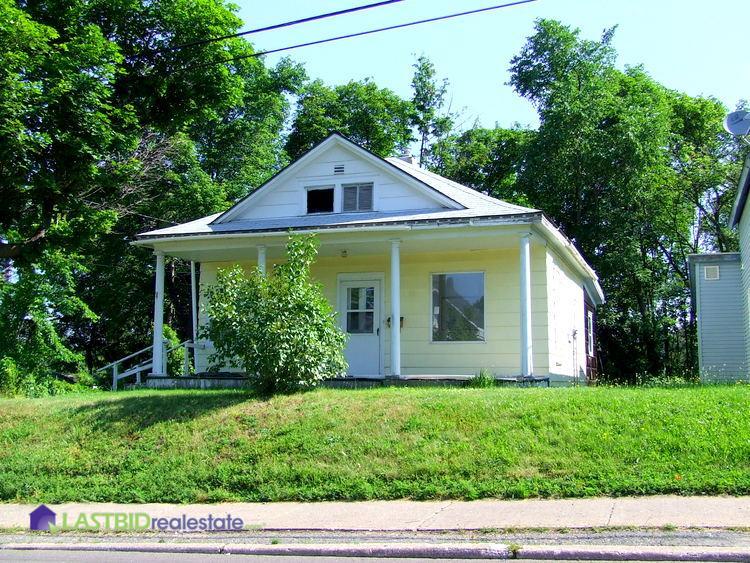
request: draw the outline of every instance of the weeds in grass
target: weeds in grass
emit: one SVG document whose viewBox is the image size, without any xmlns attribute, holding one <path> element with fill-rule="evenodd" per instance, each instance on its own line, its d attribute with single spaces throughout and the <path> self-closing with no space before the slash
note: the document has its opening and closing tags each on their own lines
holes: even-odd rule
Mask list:
<svg viewBox="0 0 750 563">
<path fill-rule="evenodd" d="M 522 546 L 516 543 L 511 542 L 507 546 L 509 557 L 513 559 L 517 559 L 522 548 Z"/>
<path fill-rule="evenodd" d="M 466 381 L 466 386 L 470 388 L 487 388 L 494 387 L 496 383 L 494 374 L 488 369 L 482 368 L 478 373 Z"/>
<path fill-rule="evenodd" d="M 603 388 L 554 389 L 538 388 L 387 388 L 352 391 L 323 389 L 307 393 L 266 398 L 241 390 L 130 391 L 117 393 L 94 393 L 37 399 L 0 400 L 0 501 L 28 503 L 101 502 L 141 503 L 145 502 L 300 501 L 394 499 L 451 499 L 615 496 L 657 494 L 750 494 L 750 385 L 663 389 Z"/>
</svg>

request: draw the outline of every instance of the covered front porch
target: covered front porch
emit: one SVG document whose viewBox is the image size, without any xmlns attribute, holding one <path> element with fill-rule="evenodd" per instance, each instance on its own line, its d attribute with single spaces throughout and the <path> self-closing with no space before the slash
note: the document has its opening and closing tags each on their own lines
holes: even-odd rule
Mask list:
<svg viewBox="0 0 750 563">
<path fill-rule="evenodd" d="M 312 272 L 332 306 L 338 311 L 341 327 L 350 335 L 346 355 L 350 366 L 349 376 L 358 378 L 435 379 L 465 379 L 486 368 L 499 377 L 546 375 L 546 278 L 544 273 L 545 245 L 529 224 L 466 225 L 386 226 L 374 229 L 319 230 L 320 251 Z M 270 272 L 274 263 L 283 262 L 288 233 L 272 232 L 181 238 L 154 243 L 155 273 L 154 327 L 151 366 L 146 383 L 161 387 L 167 378 L 163 332 L 165 255 L 177 257 L 192 263 L 193 340 L 183 345 L 192 352 L 196 375 L 216 382 L 216 373 L 232 378 L 237 370 L 224 366 L 210 366 L 211 343 L 198 339 L 198 327 L 208 320 L 201 314 L 202 289 L 215 281 L 218 269 L 238 264 L 248 271 L 256 267 L 262 272 Z M 439 307 L 459 309 L 461 294 L 439 301 L 440 284 L 452 286 L 472 286 L 477 308 L 481 308 L 470 337 L 443 336 L 438 325 L 450 314 L 443 314 Z M 535 344 L 535 324 L 540 337 Z M 467 315 L 458 310 L 454 315 Z"/>
</svg>

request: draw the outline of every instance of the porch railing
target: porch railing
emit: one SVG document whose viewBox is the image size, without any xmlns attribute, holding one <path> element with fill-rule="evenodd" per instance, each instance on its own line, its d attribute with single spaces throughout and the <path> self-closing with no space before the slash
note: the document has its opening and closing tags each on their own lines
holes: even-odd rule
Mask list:
<svg viewBox="0 0 750 563">
<path fill-rule="evenodd" d="M 112 390 L 116 391 L 120 380 L 135 375 L 136 384 L 141 384 L 141 373 L 153 371 L 153 364 L 152 355 L 153 345 L 152 345 L 119 359 L 96 370 L 97 372 L 111 370 L 112 376 Z M 185 341 L 168 348 L 169 342 L 165 340 L 163 341 L 164 351 L 162 359 L 161 373 L 167 375 L 167 361 L 170 353 L 180 348 L 183 348 L 183 357 L 182 376 L 186 376 L 190 375 L 190 349 L 203 348 L 203 344 L 196 343 L 190 340 Z M 148 356 L 125 368 L 125 364 L 130 363 L 138 358 L 143 358 L 144 354 Z"/>
</svg>

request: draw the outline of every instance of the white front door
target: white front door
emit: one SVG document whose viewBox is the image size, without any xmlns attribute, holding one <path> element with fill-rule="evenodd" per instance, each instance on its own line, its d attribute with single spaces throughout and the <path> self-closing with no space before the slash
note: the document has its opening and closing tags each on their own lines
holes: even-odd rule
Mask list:
<svg viewBox="0 0 750 563">
<path fill-rule="evenodd" d="M 381 315 L 381 281 L 377 279 L 364 279 L 360 280 L 341 280 L 339 286 L 339 305 L 342 327 L 349 337 L 345 353 L 346 360 L 349 364 L 348 374 L 354 376 L 376 376 L 381 374 L 381 339 L 380 335 Z"/>
</svg>

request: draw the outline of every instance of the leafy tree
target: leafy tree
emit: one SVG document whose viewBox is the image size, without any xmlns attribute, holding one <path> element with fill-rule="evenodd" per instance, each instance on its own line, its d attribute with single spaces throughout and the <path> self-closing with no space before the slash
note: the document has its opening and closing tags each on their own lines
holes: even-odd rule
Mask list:
<svg viewBox="0 0 750 563">
<path fill-rule="evenodd" d="M 531 204 L 548 212 L 582 250 L 600 275 L 609 302 L 600 309 L 599 326 L 605 370 L 613 378 L 635 381 L 636 374 L 676 374 L 695 373 L 694 321 L 689 312 L 689 281 L 685 260 L 687 253 L 697 251 L 700 241 L 693 238 L 696 205 L 704 201 L 709 207 L 729 196 L 730 190 L 722 189 L 719 199 L 710 192 L 732 175 L 726 161 L 726 140 L 719 128 L 724 108 L 714 100 L 684 96 L 664 88 L 639 67 L 618 70 L 615 65 L 616 54 L 611 44 L 614 30 L 607 30 L 599 41 L 582 40 L 578 31 L 551 20 L 538 20 L 535 33 L 511 63 L 511 85 L 538 108 L 541 127 L 529 142 L 523 167 L 518 176 L 518 189 L 527 195 Z M 699 222 L 702 239 L 730 245 L 719 221 L 703 216 Z M 718 216 L 725 215 L 725 203 L 719 202 Z"/>
<path fill-rule="evenodd" d="M 296 159 L 333 132 L 339 132 L 380 156 L 387 157 L 404 150 L 411 140 L 410 118 L 412 111 L 411 104 L 387 89 L 379 87 L 372 80 L 352 81 L 344 85 L 329 87 L 316 80 L 306 87 L 298 100 L 294 119 L 285 149 L 292 159 Z"/>
<path fill-rule="evenodd" d="M 74 0 L 27 2 L 0 1 L 0 199 L 0 259 L 7 273 L 0 310 L 16 307 L 11 296 L 40 277 L 47 283 L 37 286 L 37 297 L 46 334 L 56 333 L 58 361 L 50 363 L 42 352 L 34 369 L 42 375 L 61 362 L 73 368 L 70 353 L 83 351 L 89 365 L 132 351 L 148 339 L 153 269 L 145 252 L 128 246 L 134 233 L 219 210 L 283 164 L 282 146 L 278 140 L 288 109 L 286 94 L 296 91 L 305 75 L 299 66 L 283 60 L 275 69 L 267 69 L 246 40 L 234 39 L 183 48 L 176 47 L 202 38 L 233 33 L 242 25 L 233 8 L 220 0 L 149 1 L 145 0 Z M 174 275 L 168 277 L 169 297 L 178 304 L 186 303 L 189 286 Z M 21 342 L 5 351 L 30 369 L 18 355 L 25 345 Z M 14 333 L 32 349 L 36 344 L 29 332 Z M 181 320 L 177 326 L 184 334 L 186 323 Z M 228 63 L 221 62 L 233 57 L 245 57 Z"/>
<path fill-rule="evenodd" d="M 528 145 L 534 135 L 533 131 L 518 128 L 508 129 L 501 128 L 485 129 L 476 127 L 459 134 L 453 134 L 435 143 L 432 149 L 433 159 L 430 168 L 436 172 L 460 183 L 497 198 L 522 205 L 528 205 L 527 197 L 518 190 L 518 177 L 523 168 Z"/>
<path fill-rule="evenodd" d="M 111 153 L 128 147 L 128 135 L 121 132 L 133 123 L 129 109 L 112 106 L 110 91 L 121 56 L 94 25 L 69 26 L 64 33 L 36 21 L 8 0 L 0 3 L 0 150 L 0 199 L 4 204 L 0 210 L 0 258 L 12 260 L 13 275 L 2 283 L 0 306 L 6 335 L 13 335 L 2 348 L 0 356 L 11 357 L 20 368 L 30 373 L 76 368 L 80 360 L 65 344 L 56 331 L 61 315 L 72 314 L 87 318 L 96 318 L 89 308 L 75 296 L 74 271 L 86 268 L 80 254 L 82 241 L 95 240 L 113 224 L 115 217 L 111 211 L 93 209 L 85 203 L 85 196 L 98 186 L 103 172 L 100 164 Z"/>
<path fill-rule="evenodd" d="M 206 311 L 209 321 L 203 332 L 202 336 L 212 341 L 217 350 L 210 361 L 239 365 L 249 374 L 260 389 L 266 392 L 284 392 L 310 388 L 327 378 L 345 373 L 347 365 L 343 355 L 346 337 L 336 323 L 336 314 L 324 296 L 320 285 L 310 279 L 310 267 L 317 253 L 317 238 L 310 236 L 291 236 L 287 248 L 288 262 L 274 267 L 273 273 L 267 276 L 256 269 L 246 275 L 240 266 L 219 271 L 216 284 L 208 288 Z"/>
<path fill-rule="evenodd" d="M 153 313 L 154 261 L 151 251 L 128 244 L 136 233 L 194 219 L 227 207 L 226 195 L 221 184 L 215 183 L 201 167 L 195 145 L 184 133 L 168 136 L 152 133 L 143 142 L 136 153 L 139 171 L 136 178 L 139 188 L 127 196 L 128 188 L 123 189 L 124 196 L 118 205 L 118 220 L 112 232 L 84 249 L 84 254 L 90 258 L 90 266 L 76 275 L 76 293 L 97 315 L 95 319 L 80 317 L 65 317 L 63 321 L 68 341 L 85 355 L 87 364 L 91 366 L 102 365 L 103 357 L 116 359 L 148 345 Z M 165 322 L 178 329 L 182 339 L 189 338 L 191 333 L 190 271 L 187 263 L 169 257 L 166 262 L 165 283 L 166 291 Z"/>
<path fill-rule="evenodd" d="M 417 129 L 420 146 L 419 157 L 421 166 L 429 164 L 431 160 L 431 146 L 433 142 L 438 141 L 444 137 L 452 130 L 454 117 L 449 111 L 444 112 L 445 98 L 449 82 L 445 78 L 441 83 L 435 78 L 436 72 L 433 64 L 426 56 L 421 55 L 413 66 L 415 72 L 412 81 L 412 87 L 413 93 L 412 102 L 414 110 L 412 116 L 412 125 Z"/>
<path fill-rule="evenodd" d="M 306 74 L 301 66 L 287 59 L 283 59 L 273 68 L 267 68 L 257 59 L 251 59 L 238 72 L 243 78 L 243 85 L 239 100 L 212 117 L 196 123 L 189 131 L 190 137 L 195 140 L 201 168 L 207 173 L 212 181 L 221 185 L 229 200 L 233 201 L 245 196 L 251 190 L 260 185 L 289 161 L 284 151 L 283 132 L 290 110 L 288 96 L 299 92 L 306 78 Z"/>
</svg>

